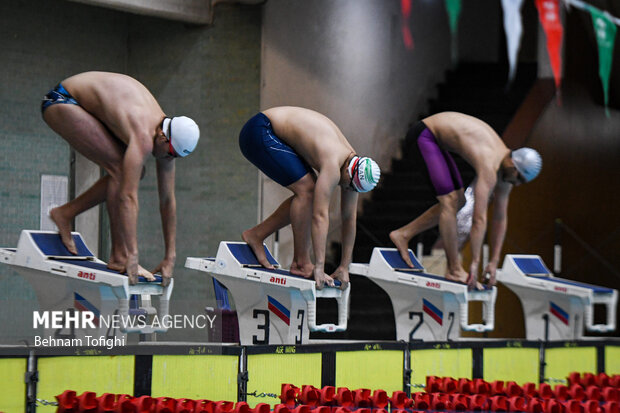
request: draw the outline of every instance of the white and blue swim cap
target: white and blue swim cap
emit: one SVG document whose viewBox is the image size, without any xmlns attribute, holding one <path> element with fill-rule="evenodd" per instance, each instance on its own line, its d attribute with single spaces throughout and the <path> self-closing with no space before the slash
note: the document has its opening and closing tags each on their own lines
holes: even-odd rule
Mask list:
<svg viewBox="0 0 620 413">
<path fill-rule="evenodd" d="M 511 157 L 516 169 L 525 180 L 525 182 L 529 182 L 536 178 L 542 169 L 542 159 L 540 154 L 535 149 L 524 147 L 511 152 Z"/>
<path fill-rule="evenodd" d="M 170 142 L 171 147 L 174 151 L 176 156 L 183 157 L 187 156 L 194 150 L 197 145 L 200 135 L 199 127 L 192 119 L 185 116 L 178 116 L 180 117 L 166 118 L 163 120 L 162 127 L 163 132 Z"/>
<path fill-rule="evenodd" d="M 360 157 L 355 155 L 350 161 L 347 169 L 351 180 L 349 185 L 358 192 L 368 192 L 375 188 L 375 187 L 379 181 L 381 173 L 380 168 L 376 162 L 370 158 L 366 157 Z"/>
</svg>

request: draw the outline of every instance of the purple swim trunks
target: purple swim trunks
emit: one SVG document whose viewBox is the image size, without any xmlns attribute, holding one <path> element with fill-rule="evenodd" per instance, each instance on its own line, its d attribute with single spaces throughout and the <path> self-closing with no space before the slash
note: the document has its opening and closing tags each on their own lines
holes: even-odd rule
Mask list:
<svg viewBox="0 0 620 413">
<path fill-rule="evenodd" d="M 435 137 L 431 131 L 421 120 L 414 126 L 414 136 L 417 136 L 417 145 L 426 165 L 429 177 L 435 190 L 437 196 L 445 195 L 453 191 L 463 187 L 462 179 L 455 162 L 453 158 L 448 151 L 440 148 Z"/>
</svg>

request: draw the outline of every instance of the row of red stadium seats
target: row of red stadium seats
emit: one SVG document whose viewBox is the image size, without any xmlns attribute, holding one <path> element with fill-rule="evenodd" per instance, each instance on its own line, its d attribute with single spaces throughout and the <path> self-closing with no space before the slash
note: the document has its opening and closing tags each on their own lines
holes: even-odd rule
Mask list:
<svg viewBox="0 0 620 413">
<path fill-rule="evenodd" d="M 583 373 L 583 375 L 578 372 L 572 372 L 567 379 L 568 385 L 579 384 L 584 387 L 595 386 L 602 388 L 608 387 L 612 387 L 620 389 L 620 375 L 617 374 L 610 376 L 603 372 L 598 374 L 588 373 Z"/>
<path fill-rule="evenodd" d="M 550 399 L 554 398 L 562 401 L 571 399 L 580 401 L 587 400 L 612 401 L 620 401 L 620 388 L 612 385 L 616 380 L 609 380 L 602 382 L 608 386 L 602 387 L 589 381 L 582 382 L 576 379 L 580 373 L 574 373 L 573 380 L 567 379 L 568 385 L 556 384 L 553 388 L 547 383 L 541 383 L 537 386 L 534 382 L 525 383 L 522 387 L 513 381 L 497 381 L 487 382 L 482 379 L 456 379 L 449 377 L 428 376 L 426 382 L 426 392 L 431 393 L 441 392 L 442 393 L 481 394 L 495 396 L 495 395 L 510 396 L 539 397 L 543 399 Z"/>
<path fill-rule="evenodd" d="M 245 402 L 213 401 L 203 399 L 197 400 L 182 398 L 161 397 L 155 398 L 148 396 L 135 397 L 124 394 L 114 394 L 106 393 L 98 396 L 93 392 L 85 392 L 78 396 L 74 390 L 67 390 L 60 395 L 56 396 L 58 403 L 57 413 L 269 413 L 271 410 L 269 404 L 261 403 L 252 408 Z"/>
</svg>

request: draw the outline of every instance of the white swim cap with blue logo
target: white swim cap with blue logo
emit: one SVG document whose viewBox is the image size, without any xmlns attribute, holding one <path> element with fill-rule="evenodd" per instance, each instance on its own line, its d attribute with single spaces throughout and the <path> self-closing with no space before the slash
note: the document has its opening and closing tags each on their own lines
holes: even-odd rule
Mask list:
<svg viewBox="0 0 620 413">
<path fill-rule="evenodd" d="M 542 169 L 542 159 L 540 154 L 535 149 L 524 147 L 511 152 L 511 157 L 517 170 L 525 180 L 525 182 L 529 182 L 536 178 Z"/>
<path fill-rule="evenodd" d="M 375 187 L 379 181 L 381 173 L 380 168 L 376 162 L 370 158 L 366 157 L 360 157 L 356 155 L 350 160 L 347 170 L 351 180 L 351 184 L 357 192 L 368 192 L 375 188 Z"/>
<path fill-rule="evenodd" d="M 180 117 L 166 118 L 163 120 L 162 127 L 163 132 L 168 139 L 177 156 L 184 157 L 190 154 L 194 150 L 197 145 L 200 135 L 199 127 L 192 119 L 185 116 L 178 116 Z"/>
</svg>

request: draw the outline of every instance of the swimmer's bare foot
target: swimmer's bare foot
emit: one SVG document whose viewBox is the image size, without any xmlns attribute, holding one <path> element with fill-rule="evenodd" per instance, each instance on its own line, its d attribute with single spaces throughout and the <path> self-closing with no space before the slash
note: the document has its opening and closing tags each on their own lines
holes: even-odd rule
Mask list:
<svg viewBox="0 0 620 413">
<path fill-rule="evenodd" d="M 294 261 L 291 265 L 290 270 L 289 270 L 292 275 L 301 276 L 305 278 L 310 278 L 314 275 L 313 274 L 314 265 L 311 263 L 300 265 Z"/>
<path fill-rule="evenodd" d="M 50 217 L 54 222 L 58 228 L 60 237 L 62 242 L 72 255 L 77 255 L 78 252 L 71 234 L 72 219 L 70 219 L 62 214 L 60 207 L 55 207 L 50 212 Z"/>
<path fill-rule="evenodd" d="M 254 236 L 251 229 L 243 232 L 242 238 L 250 247 L 254 253 L 257 258 L 258 262 L 264 267 L 270 269 L 274 269 L 274 267 L 267 259 L 262 240 Z"/>
<path fill-rule="evenodd" d="M 398 230 L 393 230 L 389 235 L 392 242 L 396 247 L 405 263 L 411 268 L 415 267 L 414 266 L 409 256 L 408 247 L 408 241 L 402 233 Z"/>
</svg>

